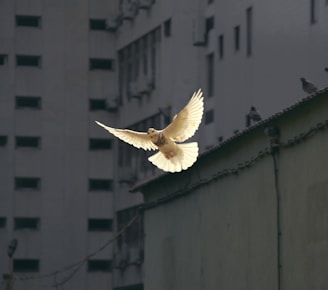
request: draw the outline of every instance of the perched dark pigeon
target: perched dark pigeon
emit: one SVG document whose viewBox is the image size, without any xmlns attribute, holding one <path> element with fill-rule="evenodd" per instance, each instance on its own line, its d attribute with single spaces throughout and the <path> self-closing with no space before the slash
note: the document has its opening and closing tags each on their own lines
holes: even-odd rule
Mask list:
<svg viewBox="0 0 328 290">
<path fill-rule="evenodd" d="M 262 119 L 259 113 L 255 107 L 256 106 L 251 106 L 250 111 L 246 116 L 246 125 L 248 128 L 251 124 L 251 122 L 258 122 L 262 120 Z"/>
<path fill-rule="evenodd" d="M 316 86 L 311 82 L 302 77 L 301 79 L 300 77 L 300 79 L 302 83 L 302 87 L 305 92 L 309 94 L 311 94 L 317 91 L 318 90 Z"/>
</svg>

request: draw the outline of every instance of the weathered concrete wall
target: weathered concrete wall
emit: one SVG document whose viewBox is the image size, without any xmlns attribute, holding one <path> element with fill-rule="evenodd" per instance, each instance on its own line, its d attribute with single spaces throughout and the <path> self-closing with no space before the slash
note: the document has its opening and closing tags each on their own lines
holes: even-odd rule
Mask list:
<svg viewBox="0 0 328 290">
<path fill-rule="evenodd" d="M 262 158 L 257 158 L 268 144 L 268 138 L 263 132 L 264 126 L 259 126 L 236 138 L 207 154 L 203 155 L 191 169 L 180 174 L 169 174 L 152 181 L 141 188 L 144 193 L 146 204 L 157 204 L 145 211 L 145 289 L 196 289 L 278 289 L 279 284 L 283 289 L 327 289 L 328 279 L 324 272 L 328 265 L 328 197 L 327 193 L 328 177 L 328 156 L 326 152 L 328 143 L 328 129 L 313 130 L 314 134 L 292 146 L 288 144 L 288 140 L 308 130 L 327 119 L 328 97 L 325 93 L 272 119 L 272 123 L 280 128 L 282 145 L 277 156 L 277 165 L 275 169 L 272 155 L 264 154 Z M 238 164 L 242 164 L 237 174 L 227 174 L 217 179 L 218 173 L 225 169 L 238 169 Z M 164 204 L 163 201 L 168 195 L 173 196 L 185 194 Z M 250 160 L 256 161 L 247 168 L 243 167 L 244 162 Z M 280 192 L 279 212 L 277 205 L 277 187 Z M 279 224 L 281 235 L 278 235 L 278 213 L 280 220 Z M 278 272 L 278 259 L 282 265 Z"/>
</svg>

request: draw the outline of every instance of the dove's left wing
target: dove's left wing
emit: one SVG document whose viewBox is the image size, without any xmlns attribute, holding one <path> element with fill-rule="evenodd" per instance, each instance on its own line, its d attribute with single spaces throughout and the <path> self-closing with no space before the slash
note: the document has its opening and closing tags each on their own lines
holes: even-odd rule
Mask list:
<svg viewBox="0 0 328 290">
<path fill-rule="evenodd" d="M 182 142 L 188 139 L 194 135 L 199 126 L 201 122 L 202 117 L 204 108 L 204 104 L 202 95 L 202 91 L 200 89 L 194 93 L 187 105 L 176 115 L 174 117 L 172 121 L 163 131 L 165 136 L 171 138 L 175 141 Z"/>
<path fill-rule="evenodd" d="M 147 133 L 134 131 L 133 130 L 123 129 L 118 129 L 106 126 L 103 124 L 97 121 L 95 121 L 95 122 L 109 132 L 123 141 L 132 145 L 137 148 L 141 148 L 145 150 L 156 150 L 158 149 L 156 145 L 152 143 Z"/>
</svg>

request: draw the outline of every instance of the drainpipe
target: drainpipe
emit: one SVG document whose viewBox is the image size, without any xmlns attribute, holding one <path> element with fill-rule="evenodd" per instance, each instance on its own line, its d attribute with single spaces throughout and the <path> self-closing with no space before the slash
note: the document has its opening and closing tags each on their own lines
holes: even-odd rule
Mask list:
<svg viewBox="0 0 328 290">
<path fill-rule="evenodd" d="M 276 197 L 276 235 L 277 241 L 276 239 L 277 267 L 277 290 L 281 290 L 281 275 L 282 271 L 281 252 L 281 244 L 282 246 L 281 237 L 282 233 L 281 214 L 281 193 L 279 183 L 279 158 L 280 136 L 280 131 L 278 127 L 274 126 L 270 126 L 265 129 L 265 133 L 269 138 L 269 144 L 270 152 L 272 156 L 273 160 L 274 172 L 274 178 Z"/>
</svg>

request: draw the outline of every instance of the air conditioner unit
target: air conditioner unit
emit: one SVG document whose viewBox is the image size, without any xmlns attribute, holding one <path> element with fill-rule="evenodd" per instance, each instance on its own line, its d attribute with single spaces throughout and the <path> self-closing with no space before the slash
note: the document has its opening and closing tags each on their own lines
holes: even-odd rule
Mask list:
<svg viewBox="0 0 328 290">
<path fill-rule="evenodd" d="M 138 81 L 138 92 L 141 94 L 148 94 L 151 90 L 151 88 L 149 84 L 149 79 L 148 77 L 143 75 L 143 76 L 140 77 Z"/>
<path fill-rule="evenodd" d="M 116 111 L 119 107 L 119 99 L 117 98 L 113 98 L 115 99 L 110 99 L 106 101 L 107 105 L 108 112 L 109 111 Z"/>
<path fill-rule="evenodd" d="M 141 97 L 141 95 L 138 90 L 138 86 L 137 82 L 130 82 L 129 85 L 129 92 L 128 92 L 130 97 L 140 99 Z"/>
<path fill-rule="evenodd" d="M 136 264 L 138 265 L 142 264 L 143 260 L 142 253 L 141 249 L 138 247 L 131 247 L 133 248 L 129 248 L 129 259 L 130 263 Z"/>
<path fill-rule="evenodd" d="M 119 19 L 120 18 L 116 17 L 111 16 L 113 17 L 108 17 L 106 20 L 106 29 L 109 31 L 114 32 L 118 29 L 119 25 Z"/>
<path fill-rule="evenodd" d="M 125 244 L 127 243 L 123 243 L 121 249 L 118 251 L 117 256 L 117 268 L 124 270 L 128 265 L 130 259 L 129 254 L 129 250 L 127 245 Z"/>
<path fill-rule="evenodd" d="M 139 9 L 146 9 L 146 10 L 150 9 L 151 5 L 152 7 L 153 1 L 154 0 L 139 0 L 138 5 Z"/>
<path fill-rule="evenodd" d="M 126 0 L 123 2 L 122 9 L 122 16 L 123 20 L 131 20 L 136 16 L 137 12 L 137 5 L 138 5 L 136 1 L 130 0 Z"/>
<path fill-rule="evenodd" d="M 150 90 L 154 90 L 155 86 L 155 77 L 153 76 L 148 76 L 147 79 L 148 86 Z"/>
<path fill-rule="evenodd" d="M 193 24 L 192 29 L 193 29 L 192 36 L 193 37 L 192 42 L 194 46 L 205 46 L 206 44 L 206 39 L 205 24 L 205 20 L 200 17 L 197 17 L 199 18 L 193 20 Z"/>
</svg>

